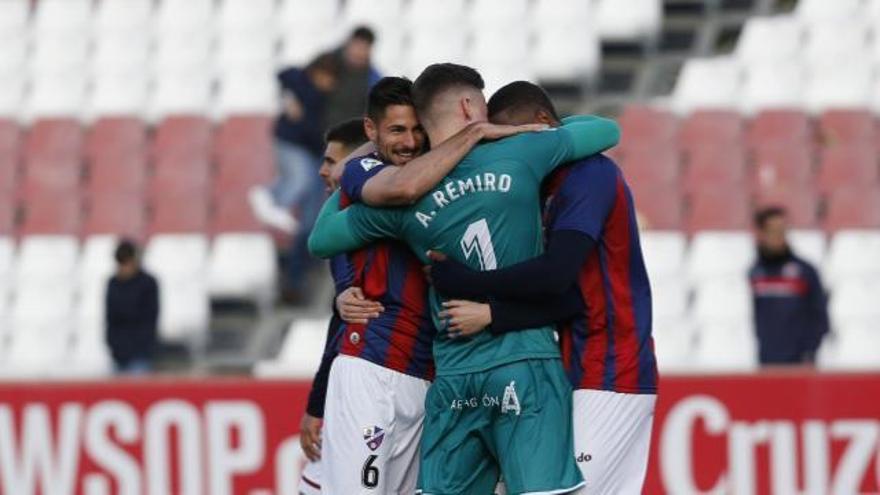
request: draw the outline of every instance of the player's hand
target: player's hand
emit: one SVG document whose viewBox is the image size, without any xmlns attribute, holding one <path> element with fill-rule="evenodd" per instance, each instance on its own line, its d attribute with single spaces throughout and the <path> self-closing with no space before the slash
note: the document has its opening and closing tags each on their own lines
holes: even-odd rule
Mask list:
<svg viewBox="0 0 880 495">
<path fill-rule="evenodd" d="M 313 462 L 321 459 L 321 430 L 322 420 L 305 413 L 301 421 L 300 428 L 300 441 L 302 449 L 308 459 Z"/>
<path fill-rule="evenodd" d="M 304 108 L 298 97 L 293 92 L 285 92 L 282 98 L 284 110 L 284 112 L 289 119 L 295 122 L 301 120 L 304 116 Z"/>
<path fill-rule="evenodd" d="M 377 318 L 385 309 L 380 303 L 366 299 L 362 291 L 359 287 L 349 287 L 337 296 L 336 301 L 336 307 L 341 317 L 345 322 L 355 324 L 367 324 L 369 319 Z"/>
<path fill-rule="evenodd" d="M 468 337 L 477 334 L 492 323 L 491 309 L 488 304 L 462 300 L 453 300 L 443 303 L 444 310 L 439 313 L 439 317 L 447 321 L 448 325 L 448 333 L 450 338 Z"/>
<path fill-rule="evenodd" d="M 540 131 L 548 128 L 547 124 L 528 124 L 515 126 L 513 125 L 505 125 L 495 124 L 488 122 L 479 122 L 472 125 L 477 127 L 483 139 L 490 140 L 495 140 L 526 132 L 531 132 Z"/>
<path fill-rule="evenodd" d="M 468 266 L 453 259 L 438 251 L 428 251 L 427 256 L 433 263 L 425 267 L 424 271 L 428 280 L 438 292 L 449 297 L 476 298 L 481 298 L 483 295 L 467 290 L 474 273 Z"/>
</svg>

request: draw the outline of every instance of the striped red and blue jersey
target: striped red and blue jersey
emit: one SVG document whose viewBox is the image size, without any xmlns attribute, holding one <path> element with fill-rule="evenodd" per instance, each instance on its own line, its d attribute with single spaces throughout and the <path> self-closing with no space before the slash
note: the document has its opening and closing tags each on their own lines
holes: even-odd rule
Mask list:
<svg viewBox="0 0 880 495">
<path fill-rule="evenodd" d="M 351 285 L 362 289 L 366 298 L 380 302 L 385 310 L 381 315 L 365 324 L 345 324 L 340 341 L 339 353 L 361 358 L 387 368 L 416 377 L 431 380 L 434 375 L 432 344 L 436 331 L 432 322 L 428 300 L 428 284 L 422 269 L 422 264 L 405 244 L 392 240 L 384 240 L 370 245 L 363 249 L 346 254 L 353 273 Z M 368 179 L 387 166 L 377 155 L 373 154 L 351 160 L 346 166 L 341 181 L 341 207 L 347 207 L 352 203 L 361 201 L 361 189 Z"/>
<path fill-rule="evenodd" d="M 589 255 L 579 273 L 578 282 L 585 305 L 584 313 L 559 326 L 560 342 L 564 365 L 574 388 L 603 390 L 624 393 L 657 393 L 657 373 L 652 334 L 650 286 L 642 255 L 632 195 L 621 171 L 612 160 L 602 155 L 596 155 L 563 167 L 552 174 L 544 183 L 544 226 L 550 236 L 552 231 L 573 230 L 586 234 L 596 242 L 596 248 Z"/>
</svg>

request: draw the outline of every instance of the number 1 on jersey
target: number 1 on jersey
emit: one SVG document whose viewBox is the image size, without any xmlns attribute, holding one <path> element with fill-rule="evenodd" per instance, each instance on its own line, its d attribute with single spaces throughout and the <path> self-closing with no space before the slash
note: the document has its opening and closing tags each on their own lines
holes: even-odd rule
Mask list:
<svg viewBox="0 0 880 495">
<path fill-rule="evenodd" d="M 476 253 L 479 264 L 482 271 L 493 270 L 497 268 L 497 263 L 491 236 L 486 219 L 481 219 L 470 224 L 467 228 L 461 240 L 460 244 L 466 259 L 470 259 L 472 254 Z"/>
</svg>

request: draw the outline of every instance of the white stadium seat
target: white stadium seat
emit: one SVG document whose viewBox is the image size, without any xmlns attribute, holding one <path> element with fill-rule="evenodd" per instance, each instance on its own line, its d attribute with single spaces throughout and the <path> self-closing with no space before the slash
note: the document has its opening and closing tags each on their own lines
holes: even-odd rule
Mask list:
<svg viewBox="0 0 880 495">
<path fill-rule="evenodd" d="M 821 359 L 818 363 L 822 369 L 859 371 L 872 370 L 880 370 L 880 332 L 875 321 L 870 323 L 856 323 L 837 328 L 833 337 L 834 341 L 830 351 L 824 356 L 820 353 Z"/>
<path fill-rule="evenodd" d="M 151 27 L 153 2 L 149 0 L 103 0 L 98 3 L 95 19 L 95 30 L 99 33 L 123 33 L 132 34 L 140 31 L 148 32 Z"/>
<path fill-rule="evenodd" d="M 379 39 L 389 31 L 394 30 L 399 30 L 403 11 L 403 0 L 346 0 L 343 14 L 347 27 L 365 24 L 380 32 Z"/>
<path fill-rule="evenodd" d="M 255 366 L 254 374 L 260 378 L 283 377 L 309 379 L 313 377 L 320 364 L 327 332 L 329 317 L 313 319 L 301 318 L 292 322 L 282 344 L 278 356 L 273 359 L 260 362 Z"/>
<path fill-rule="evenodd" d="M 104 75 L 136 75 L 149 82 L 144 76 L 144 67 L 153 67 L 151 40 L 148 33 L 137 35 L 130 33 L 109 33 L 102 35 L 95 40 L 94 52 L 91 59 L 92 63 L 92 72 L 97 77 Z"/>
<path fill-rule="evenodd" d="M 80 318 L 92 322 L 96 321 L 103 322 L 104 314 L 106 289 L 109 279 L 115 271 L 114 253 L 119 239 L 112 235 L 95 235 L 87 238 L 83 245 L 79 263 L 78 286 L 79 295 L 78 312 Z"/>
<path fill-rule="evenodd" d="M 692 322 L 686 318 L 674 318 L 654 317 L 653 322 L 653 335 L 658 368 L 662 372 L 686 371 L 695 366 L 693 362 L 695 349 L 695 334 Z"/>
<path fill-rule="evenodd" d="M 803 49 L 803 55 L 806 63 L 811 66 L 815 65 L 829 69 L 834 69 L 843 58 L 850 58 L 854 55 L 860 56 L 869 50 L 870 27 L 866 22 L 843 21 L 831 22 L 827 21 L 809 26 L 806 33 L 806 43 Z"/>
<path fill-rule="evenodd" d="M 183 73 L 203 75 L 210 74 L 213 68 L 213 37 L 208 31 L 197 31 L 190 33 L 178 33 L 162 35 L 157 44 L 155 58 L 155 68 L 158 77 L 172 73 L 176 74 Z"/>
<path fill-rule="evenodd" d="M 485 30 L 505 29 L 515 26 L 520 29 L 528 23 L 529 9 L 529 0 L 505 0 L 504 8 L 498 8 L 498 3 L 494 0 L 472 0 L 470 9 L 467 13 L 469 23 L 476 35 Z"/>
<path fill-rule="evenodd" d="M 89 58 L 89 38 L 84 35 L 59 35 L 51 34 L 41 36 L 35 46 L 34 51 L 30 58 L 30 71 L 37 76 L 46 75 L 54 76 L 60 73 L 71 71 L 82 71 L 82 66 L 86 64 Z"/>
<path fill-rule="evenodd" d="M 778 60 L 776 61 L 764 61 L 751 64 L 746 68 L 745 77 L 740 100 L 740 110 L 747 114 L 754 114 L 764 110 L 797 109 L 802 107 L 804 103 L 805 79 L 806 73 L 803 66 L 799 62 Z"/>
<path fill-rule="evenodd" d="M 695 355 L 695 364 L 702 371 L 726 372 L 747 371 L 754 371 L 757 367 L 758 346 L 756 337 L 750 323 L 746 322 L 725 324 L 721 323 L 708 325 L 700 329 L 697 338 L 697 349 Z"/>
<path fill-rule="evenodd" d="M 219 30 L 223 32 L 236 31 L 254 31 L 271 32 L 275 19 L 275 9 L 274 0 L 222 0 L 217 18 Z"/>
<path fill-rule="evenodd" d="M 743 276 L 737 277 L 724 278 L 700 283 L 695 288 L 695 297 L 693 311 L 693 316 L 702 325 L 718 323 L 729 323 L 746 324 L 751 323 L 752 313 L 752 298 L 748 280 Z"/>
<path fill-rule="evenodd" d="M 3 34 L 10 33 L 21 33 L 27 26 L 30 14 L 30 0 L 8 0 L 0 2 L 0 38 Z"/>
<path fill-rule="evenodd" d="M 688 263 L 688 273 L 691 280 L 696 282 L 731 276 L 745 276 L 753 263 L 756 249 L 753 237 L 747 232 L 702 231 L 695 234 L 692 241 Z"/>
<path fill-rule="evenodd" d="M 26 81 L 21 72 L 4 73 L 0 72 L 0 117 L 12 119 L 17 119 L 21 117 L 23 113 L 26 84 Z"/>
<path fill-rule="evenodd" d="M 244 31 L 240 32 L 225 32 L 218 40 L 216 64 L 224 71 L 272 67 L 275 62 L 275 40 L 270 31 Z"/>
<path fill-rule="evenodd" d="M 281 66 L 291 65 L 296 66 L 305 66 L 316 56 L 340 44 L 348 33 L 342 31 L 337 25 L 337 29 L 310 28 L 292 31 L 285 35 L 282 41 L 282 47 L 279 61 Z"/>
<path fill-rule="evenodd" d="M 213 0 L 163 0 L 159 5 L 156 15 L 155 28 L 157 32 L 157 39 L 161 40 L 166 35 L 170 33 L 185 33 L 210 29 L 214 17 Z"/>
<path fill-rule="evenodd" d="M 57 280 L 53 285 L 25 283 L 19 283 L 11 316 L 11 343 L 4 361 L 0 367 L 0 374 L 7 376 L 44 376 L 53 371 L 63 373 L 63 368 L 58 366 L 65 358 L 69 352 L 72 332 L 73 289 L 71 284 Z"/>
<path fill-rule="evenodd" d="M 86 34 L 91 26 L 92 13 L 90 0 L 42 0 L 36 4 L 36 12 L 34 18 L 34 29 L 41 35 L 48 33 L 67 33 Z"/>
<path fill-rule="evenodd" d="M 466 0 L 444 0 L 442 3 L 435 0 L 410 0 L 409 8 L 406 12 L 407 21 L 410 26 L 419 26 L 414 30 L 413 35 L 417 34 L 420 30 L 429 28 L 433 29 L 460 26 L 464 23 L 466 14 Z"/>
<path fill-rule="evenodd" d="M 77 273 L 77 266 L 79 250 L 77 239 L 72 236 L 61 236 L 39 235 L 25 237 L 19 247 L 16 268 L 16 286 L 33 285 L 43 284 L 47 286 L 57 285 L 60 281 L 73 281 Z"/>
<path fill-rule="evenodd" d="M 594 31 L 582 25 L 542 31 L 536 34 L 537 39 L 532 55 L 532 65 L 538 78 L 543 81 L 571 81 L 585 78 L 592 79 L 598 74 L 601 56 L 601 49 L 599 40 Z M 575 49 L 560 49 L 560 47 L 578 47 Z"/>
<path fill-rule="evenodd" d="M 821 22 L 829 20 L 856 20 L 862 13 L 862 4 L 861 0 L 836 0 L 832 2 L 825 0 L 799 0 L 795 13 L 798 18 L 806 22 Z"/>
<path fill-rule="evenodd" d="M 413 78 L 419 74 L 405 74 L 408 68 L 404 55 L 406 40 L 405 33 L 401 30 L 391 30 L 379 33 L 378 37 L 374 46 L 371 62 L 378 70 L 381 74 L 409 75 Z"/>
<path fill-rule="evenodd" d="M 206 280 L 206 267 L 208 252 L 207 240 L 204 236 L 195 234 L 165 234 L 154 236 L 148 244 L 143 258 L 145 268 L 158 279 L 160 291 L 160 334 L 164 340 L 189 343 L 193 349 L 198 350 L 206 344 L 210 313 L 210 308 Z"/>
<path fill-rule="evenodd" d="M 688 113 L 696 109 L 707 109 L 734 110 L 738 105 L 742 80 L 742 72 L 739 63 L 731 57 L 721 57 L 712 59 L 702 59 L 696 58 L 687 60 L 677 80 L 673 93 L 672 102 L 673 109 L 679 113 Z"/>
<path fill-rule="evenodd" d="M 467 49 L 465 37 L 448 37 L 445 30 L 423 29 L 412 33 L 408 52 L 407 73 L 413 76 L 417 75 L 429 64 L 442 60 L 457 63 L 464 62 Z"/>
<path fill-rule="evenodd" d="M 13 287 L 12 281 L 14 273 L 15 253 L 15 247 L 12 239 L 4 236 L 0 236 L 0 298 L 3 298 Z"/>
<path fill-rule="evenodd" d="M 211 108 L 212 98 L 212 80 L 204 75 L 180 75 L 169 74 L 157 76 L 149 110 L 151 119 L 160 119 L 172 114 L 207 114 Z"/>
<path fill-rule="evenodd" d="M 277 109 L 279 98 L 279 89 L 272 79 L 271 74 L 271 67 L 266 67 L 261 70 L 241 70 L 223 75 L 220 84 L 219 93 L 216 105 L 217 117 L 224 118 L 234 115 L 247 114 L 270 114 Z"/>
<path fill-rule="evenodd" d="M 809 74 L 809 78 L 804 95 L 805 106 L 808 111 L 816 114 L 830 110 L 851 109 L 863 109 L 870 106 L 877 87 L 874 76 L 874 70 L 869 61 L 865 60 L 861 62 L 851 61 L 837 64 L 832 67 L 813 67 Z"/>
<path fill-rule="evenodd" d="M 748 19 L 743 28 L 736 49 L 736 57 L 744 63 L 751 63 L 765 61 L 789 60 L 799 55 L 803 45 L 803 26 L 797 19 L 791 16 L 775 16 L 773 17 L 759 17 Z"/>
<path fill-rule="evenodd" d="M 533 23 L 533 29 L 538 35 L 544 30 L 554 30 L 564 26 L 567 29 L 577 25 L 584 29 L 593 30 L 595 11 L 593 3 L 579 0 L 536 0 L 530 18 Z"/>
<path fill-rule="evenodd" d="M 827 246 L 827 241 L 824 232 L 819 230 L 806 230 L 794 229 L 787 232 L 787 240 L 793 252 L 798 256 L 811 263 L 817 271 L 821 271 L 824 265 Z"/>
<path fill-rule="evenodd" d="M 600 38 L 610 40 L 635 40 L 655 37 L 660 31 L 662 20 L 662 2 L 658 0 L 630 0 L 623 2 L 616 0 L 598 0 L 597 11 L 596 15 Z"/>
<path fill-rule="evenodd" d="M 865 230 L 842 230 L 833 236 L 829 248 L 825 275 L 827 279 L 826 284 L 834 287 L 838 281 L 857 279 L 874 279 L 880 276 L 880 232 Z"/>
<path fill-rule="evenodd" d="M 652 310 L 652 316 L 663 319 L 682 318 L 686 315 L 689 305 L 690 289 L 683 277 L 676 279 L 669 279 L 651 280 Z"/>
<path fill-rule="evenodd" d="M 687 245 L 687 241 L 683 232 L 673 231 L 650 231 L 641 233 L 640 238 L 642 250 L 646 267 L 651 281 L 682 277 L 684 273 L 684 264 Z"/>
<path fill-rule="evenodd" d="M 4 39 L 0 38 L 0 68 L 0 74 L 7 74 L 26 70 L 28 58 L 28 49 L 26 37 L 21 36 Z"/>
<path fill-rule="evenodd" d="M 866 325 L 875 324 L 880 318 L 880 282 L 873 280 L 849 280 L 837 284 L 832 291 L 829 310 L 835 329 L 857 324 L 862 324 Z M 880 325 L 876 329 L 880 333 Z"/>
<path fill-rule="evenodd" d="M 121 75 L 106 75 L 95 78 L 87 113 L 90 118 L 105 116 L 140 115 L 146 112 L 149 94 L 149 81 L 142 77 L 123 74 Z"/>
<path fill-rule="evenodd" d="M 208 283 L 211 296 L 217 298 L 235 298 L 253 301 L 262 310 L 270 310 L 275 290 L 276 266 L 274 243 L 267 234 L 225 233 L 217 236 L 214 240 L 208 267 Z"/>
<path fill-rule="evenodd" d="M 327 0 L 316 2 L 312 0 L 282 0 L 277 16 L 277 28 L 282 37 L 306 28 L 315 31 L 320 31 L 337 24 L 340 13 L 339 2 L 335 0 Z"/>
</svg>

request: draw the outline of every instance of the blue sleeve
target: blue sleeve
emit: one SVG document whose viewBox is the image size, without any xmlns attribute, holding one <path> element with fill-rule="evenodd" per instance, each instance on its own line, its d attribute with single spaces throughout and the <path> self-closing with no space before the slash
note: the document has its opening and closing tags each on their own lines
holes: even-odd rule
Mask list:
<svg viewBox="0 0 880 495">
<path fill-rule="evenodd" d="M 297 68 L 288 68 L 278 73 L 278 81 L 282 89 L 296 93 L 301 92 L 301 81 L 303 74 L 301 70 Z"/>
<path fill-rule="evenodd" d="M 613 161 L 601 154 L 574 165 L 571 171 L 553 200 L 551 216 L 554 220 L 551 226 L 552 231 L 571 230 L 581 232 L 589 236 L 596 242 L 600 239 L 604 224 L 614 205 L 617 198 L 620 173 Z"/>
<path fill-rule="evenodd" d="M 383 77 L 381 73 L 373 66 L 371 66 L 369 71 L 368 78 L 368 88 L 371 89 Z"/>
<path fill-rule="evenodd" d="M 340 183 L 341 190 L 354 202 L 358 203 L 362 202 L 362 190 L 367 181 L 378 173 L 388 165 L 378 159 L 371 156 L 364 156 L 353 159 L 346 163 Z"/>
</svg>

